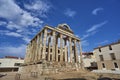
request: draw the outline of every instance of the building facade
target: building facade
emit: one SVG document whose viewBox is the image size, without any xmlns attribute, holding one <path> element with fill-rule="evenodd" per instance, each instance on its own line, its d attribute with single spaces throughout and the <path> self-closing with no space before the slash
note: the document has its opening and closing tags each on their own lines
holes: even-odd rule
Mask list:
<svg viewBox="0 0 120 80">
<path fill-rule="evenodd" d="M 96 53 L 96 58 L 99 71 L 100 70 L 120 70 L 120 41 L 107 45 L 95 48 L 94 51 L 95 55 Z"/>
<path fill-rule="evenodd" d="M 16 57 L 10 56 L 6 56 L 5 58 L 1 58 L 0 61 L 0 72 L 13 71 L 18 71 L 19 66 L 23 63 L 24 63 L 24 59 Z"/>
<path fill-rule="evenodd" d="M 54 70 L 59 68 L 56 67 L 68 66 L 69 64 L 69 63 L 74 65 L 71 66 L 79 66 L 77 65 L 81 62 L 82 64 L 82 60 L 81 60 L 79 61 L 78 57 L 79 55 L 82 56 L 81 50 L 80 39 L 74 35 L 74 33 L 67 24 L 60 24 L 56 27 L 46 26 L 31 40 L 27 47 L 26 53 L 25 62 L 21 70 L 21 71 L 32 72 L 37 72 L 38 73 L 43 72 L 43 67 L 44 68 L 47 67 L 46 70 L 47 70 L 46 72 L 51 71 L 51 70 L 54 65 Z M 43 66 L 43 64 L 47 64 Z M 70 61 L 69 59 L 70 57 Z M 80 59 L 82 59 L 81 57 Z M 36 71 L 35 70 L 36 67 Z M 44 71 L 45 73 L 45 69 Z"/>
<path fill-rule="evenodd" d="M 96 55 L 92 52 L 84 52 L 83 54 L 82 52 L 83 64 L 84 64 L 84 68 L 88 70 L 93 70 L 97 69 L 97 64 L 95 56 Z"/>
</svg>

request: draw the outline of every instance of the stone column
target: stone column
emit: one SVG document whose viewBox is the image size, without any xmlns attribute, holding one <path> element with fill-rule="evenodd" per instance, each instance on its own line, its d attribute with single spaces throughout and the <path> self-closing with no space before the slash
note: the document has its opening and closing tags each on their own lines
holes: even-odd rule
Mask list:
<svg viewBox="0 0 120 80">
<path fill-rule="evenodd" d="M 38 48 L 37 40 L 37 36 L 35 39 L 35 61 L 36 63 L 38 59 L 37 52 L 37 46 Z"/>
<path fill-rule="evenodd" d="M 74 41 L 74 48 L 75 52 L 74 50 L 75 54 L 75 62 L 78 62 L 78 51 L 76 42 L 76 38 Z"/>
<path fill-rule="evenodd" d="M 51 41 L 50 43 L 51 39 L 51 35 L 49 35 L 48 42 L 48 61 L 50 61 L 50 45 Z"/>
<path fill-rule="evenodd" d="M 29 62 L 31 62 L 31 41 L 29 45 L 30 50 L 28 51 L 30 51 L 29 56 Z"/>
<path fill-rule="evenodd" d="M 70 36 L 69 38 L 69 43 L 70 55 L 70 62 L 72 62 L 72 57 L 73 59 L 72 54 L 72 41 Z"/>
<path fill-rule="evenodd" d="M 30 62 L 32 62 L 32 55 L 33 49 L 32 51 L 33 47 L 33 44 L 31 40 L 30 49 Z"/>
<path fill-rule="evenodd" d="M 43 46 L 42 41 L 43 43 L 42 39 L 43 41 L 43 32 L 40 33 L 40 37 L 39 50 L 39 60 L 42 59 L 42 51 L 41 51 Z"/>
<path fill-rule="evenodd" d="M 32 40 L 32 51 L 31 55 L 32 53 L 31 60 L 33 63 L 34 59 L 34 40 Z"/>
<path fill-rule="evenodd" d="M 32 52 L 33 56 L 33 60 L 32 60 L 34 63 L 35 55 L 35 38 L 33 41 L 33 54 Z"/>
<path fill-rule="evenodd" d="M 56 37 L 56 47 L 55 52 L 56 50 L 55 54 L 56 52 L 56 60 L 58 63 L 58 37 Z"/>
<path fill-rule="evenodd" d="M 55 37 L 56 39 L 55 31 L 53 31 L 52 34 L 53 38 L 52 45 L 52 61 L 55 61 L 55 47 L 56 41 Z"/>
<path fill-rule="evenodd" d="M 45 60 L 46 56 L 46 43 L 47 33 L 47 29 L 44 29 L 44 33 L 43 46 L 43 50 L 42 55 L 42 59 Z"/>
<path fill-rule="evenodd" d="M 64 35 L 60 34 L 60 61 L 63 62 L 63 36 Z"/>
<path fill-rule="evenodd" d="M 40 34 L 38 34 L 38 44 L 37 42 L 38 46 L 38 49 L 37 47 L 38 50 L 37 49 L 38 56 L 38 62 L 40 59 Z"/>
<path fill-rule="evenodd" d="M 39 45 L 38 47 L 39 43 L 38 44 L 39 40 L 39 35 L 37 35 L 36 40 L 36 63 L 38 60 L 38 54 L 39 56 L 38 51 L 38 49 Z"/>
<path fill-rule="evenodd" d="M 29 55 L 28 60 L 28 64 L 30 62 L 31 56 L 31 42 L 29 45 L 29 53 L 28 57 Z"/>
<path fill-rule="evenodd" d="M 80 41 L 79 40 L 79 44 L 80 52 L 80 58 L 81 68 L 84 69 L 84 67 L 82 57 L 82 49 Z"/>
<path fill-rule="evenodd" d="M 34 55 L 33 62 L 35 62 L 36 54 L 36 37 L 34 40 L 34 47 L 33 52 L 34 50 L 33 55 Z"/>
<path fill-rule="evenodd" d="M 24 64 L 25 63 L 29 62 L 29 45 L 27 45 L 25 58 L 24 60 Z"/>
<path fill-rule="evenodd" d="M 38 60 L 38 40 L 39 42 L 38 34 L 35 39 L 35 62 L 39 61 Z"/>
<path fill-rule="evenodd" d="M 65 38 L 65 62 L 67 62 L 67 40 Z"/>
</svg>

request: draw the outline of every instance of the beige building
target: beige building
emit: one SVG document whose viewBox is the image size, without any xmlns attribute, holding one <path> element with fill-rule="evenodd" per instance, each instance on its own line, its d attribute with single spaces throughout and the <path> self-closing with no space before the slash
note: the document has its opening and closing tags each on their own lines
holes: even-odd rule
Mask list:
<svg viewBox="0 0 120 80">
<path fill-rule="evenodd" d="M 97 65 L 95 56 L 93 52 L 84 52 L 83 54 L 82 52 L 83 64 L 84 64 L 84 68 L 88 70 L 93 70 L 97 69 Z"/>
<path fill-rule="evenodd" d="M 7 56 L 4 58 L 0 58 L 0 72 L 13 71 L 18 71 L 19 66 L 23 63 L 24 63 L 24 59 L 16 57 L 11 56 Z"/>
<path fill-rule="evenodd" d="M 52 70 L 53 71 L 58 69 L 58 66 L 61 70 L 62 68 L 60 67 L 64 66 L 63 68 L 68 65 L 72 67 L 74 66 L 77 67 L 80 65 L 78 57 L 79 55 L 82 56 L 81 51 L 80 39 L 74 35 L 74 33 L 67 24 L 59 24 L 58 26 L 54 28 L 50 26 L 46 26 L 31 40 L 27 47 L 26 53 L 25 62 L 22 68 L 24 69 L 20 69 L 21 71 L 32 72 L 36 72 L 38 73 L 43 72 L 43 67 L 44 68 L 47 67 L 46 70 L 47 70 L 46 72 L 51 71 L 51 67 L 54 67 L 54 70 Z M 70 60 L 68 59 L 69 57 L 70 59 Z M 81 57 L 80 59 L 82 59 Z M 43 66 L 44 63 L 44 67 Z M 82 60 L 81 61 L 82 63 Z M 52 65 L 54 66 L 51 66 Z M 45 70 L 44 71 L 45 72 Z"/>
<path fill-rule="evenodd" d="M 120 41 L 117 42 L 103 46 L 98 47 L 94 49 L 94 53 L 96 54 L 96 58 L 98 67 L 98 70 L 120 70 Z"/>
</svg>

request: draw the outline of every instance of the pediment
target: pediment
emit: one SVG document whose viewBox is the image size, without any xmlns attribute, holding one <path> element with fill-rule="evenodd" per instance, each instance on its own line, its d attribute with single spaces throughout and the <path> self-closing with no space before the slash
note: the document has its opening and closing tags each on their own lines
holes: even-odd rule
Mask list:
<svg viewBox="0 0 120 80">
<path fill-rule="evenodd" d="M 57 28 L 59 28 L 65 31 L 69 32 L 73 34 L 73 32 L 67 24 L 59 24 Z"/>
</svg>

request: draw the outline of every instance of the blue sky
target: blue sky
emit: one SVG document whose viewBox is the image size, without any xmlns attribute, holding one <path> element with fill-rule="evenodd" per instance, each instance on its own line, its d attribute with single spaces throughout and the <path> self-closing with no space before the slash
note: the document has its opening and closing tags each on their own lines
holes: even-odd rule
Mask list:
<svg viewBox="0 0 120 80">
<path fill-rule="evenodd" d="M 71 28 L 74 32 L 76 36 L 80 37 L 82 41 L 82 47 L 84 52 L 93 51 L 93 47 L 94 48 L 98 46 L 108 44 L 117 40 L 120 39 L 120 0 L 0 0 L 0 57 L 3 57 L 7 55 L 15 56 L 24 57 L 25 53 L 26 44 L 34 37 L 37 32 L 39 32 L 42 27 L 47 24 L 51 26 L 55 27 L 59 24 L 63 23 L 67 23 Z"/>
</svg>

